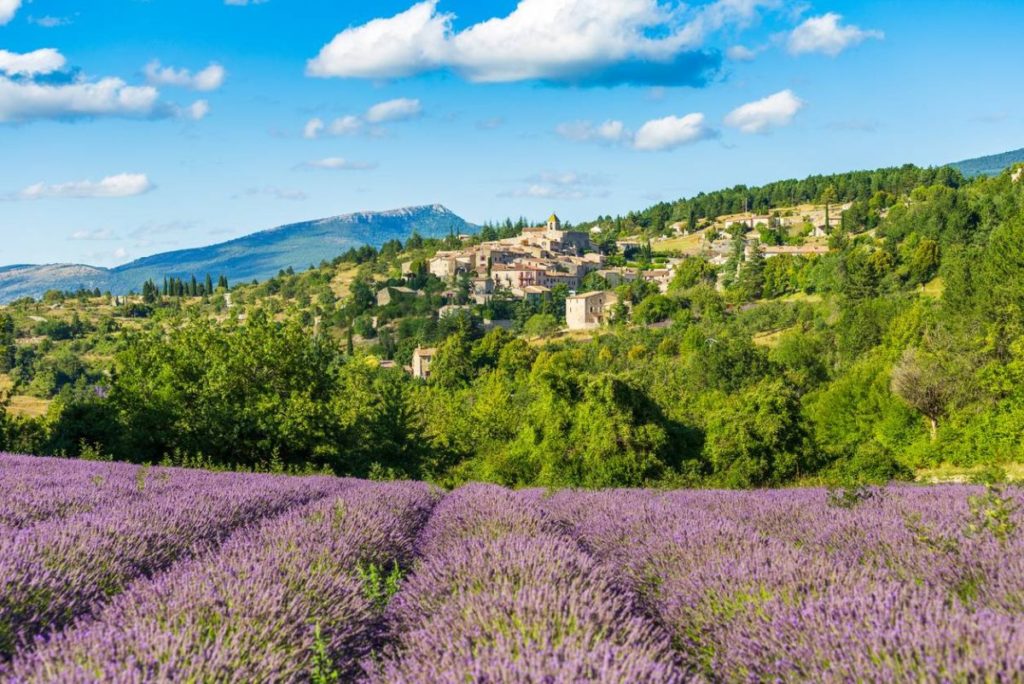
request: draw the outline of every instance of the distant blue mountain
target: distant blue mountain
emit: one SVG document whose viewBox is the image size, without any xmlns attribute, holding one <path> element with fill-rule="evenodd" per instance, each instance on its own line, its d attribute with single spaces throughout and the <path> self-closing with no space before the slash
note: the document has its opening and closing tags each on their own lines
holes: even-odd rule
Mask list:
<svg viewBox="0 0 1024 684">
<path fill-rule="evenodd" d="M 479 229 L 439 204 L 378 212 L 365 212 L 282 226 L 211 246 L 157 254 L 112 269 L 70 264 L 0 266 L 0 303 L 28 296 L 39 297 L 48 289 L 75 290 L 82 287 L 121 294 L 140 290 L 146 280 L 161 282 L 165 276 L 186 278 L 225 275 L 232 282 L 266 279 L 289 267 L 299 270 L 336 257 L 353 247 L 368 245 L 378 247 L 392 239 L 406 240 L 414 231 L 425 237 L 443 237 L 451 233 L 475 233 Z"/>
<path fill-rule="evenodd" d="M 957 162 L 949 165 L 959 170 L 965 176 L 969 178 L 983 175 L 990 176 L 997 176 L 1006 169 L 1016 164 L 1024 161 L 1024 148 L 1016 150 Z"/>
</svg>

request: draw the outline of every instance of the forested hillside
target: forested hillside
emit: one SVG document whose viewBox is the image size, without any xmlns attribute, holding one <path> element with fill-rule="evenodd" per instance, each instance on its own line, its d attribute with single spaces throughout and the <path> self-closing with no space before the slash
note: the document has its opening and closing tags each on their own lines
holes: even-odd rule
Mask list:
<svg viewBox="0 0 1024 684">
<path fill-rule="evenodd" d="M 1024 148 L 1006 152 L 962 161 L 949 165 L 968 177 L 972 177 L 981 175 L 996 176 L 1006 169 L 1016 164 L 1024 162 Z"/>
<path fill-rule="evenodd" d="M 995 479 L 1019 472 L 1024 454 L 1024 186 L 1009 173 L 968 181 L 955 170 L 902 167 L 726 190 L 599 221 L 601 246 L 617 264 L 616 237 L 653 238 L 676 222 L 701 224 L 745 209 L 770 214 L 804 202 L 822 203 L 834 211 L 827 255 L 771 257 L 744 249 L 745 227 L 734 231 L 734 256 L 719 266 L 695 256 L 681 262 L 667 294 L 641 281 L 617 287 L 620 305 L 610 326 L 581 336 L 557 333 L 565 292 L 531 302 L 497 301 L 439 318 L 440 306 L 466 303 L 467 282 L 444 283 L 425 272 L 424 260 L 448 241 L 420 239 L 351 251 L 304 273 L 283 272 L 262 284 L 167 294 L 157 285 L 143 298 L 119 300 L 92 293 L 50 293 L 44 301 L 22 301 L 0 311 L 0 370 L 12 396 L 49 402 L 36 419 L 12 410 L 0 423 L 0 449 L 236 468 L 318 470 L 367 477 L 415 477 L 450 485 L 479 479 L 514 486 L 588 486 L 677 485 L 747 487 L 815 482 L 883 481 L 951 465 Z M 438 347 L 430 381 L 419 381 L 402 370 L 417 346 Z M 374 296 L 382 287 L 402 285 L 422 294 L 382 305 Z M 653 269 L 667 256 L 643 249 L 627 263 Z M 483 236 L 516 234 L 523 223 L 484 227 Z M 512 325 L 487 330 L 491 319 L 508 319 Z"/>
</svg>

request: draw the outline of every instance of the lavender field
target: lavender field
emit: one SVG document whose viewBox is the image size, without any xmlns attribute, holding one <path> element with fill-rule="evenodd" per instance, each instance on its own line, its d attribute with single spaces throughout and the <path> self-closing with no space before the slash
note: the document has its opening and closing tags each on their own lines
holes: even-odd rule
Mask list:
<svg viewBox="0 0 1024 684">
<path fill-rule="evenodd" d="M 1019 682 L 1024 671 L 1024 498 L 1019 490 L 963 486 L 899 487 L 838 493 L 812 489 L 747 492 L 697 491 L 514 492 L 488 485 L 473 485 L 445 494 L 421 483 L 377 483 L 340 479 L 216 473 L 120 464 L 57 460 L 0 454 L 0 680 L 14 682 L 289 681 L 336 682 L 679 682 L 818 681 Z"/>
</svg>

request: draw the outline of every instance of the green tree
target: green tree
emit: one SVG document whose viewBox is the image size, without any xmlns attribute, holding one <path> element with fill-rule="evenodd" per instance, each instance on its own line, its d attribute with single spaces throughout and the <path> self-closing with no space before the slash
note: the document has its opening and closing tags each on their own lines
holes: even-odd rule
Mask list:
<svg viewBox="0 0 1024 684">
<path fill-rule="evenodd" d="M 926 283 L 934 277 L 940 265 L 940 249 L 937 241 L 929 239 L 923 239 L 917 245 L 913 251 L 908 264 L 908 284 L 917 285 Z"/>
<path fill-rule="evenodd" d="M 750 256 L 742 267 L 736 286 L 736 292 L 742 301 L 750 301 L 758 299 L 763 295 L 765 286 L 765 259 L 757 241 L 755 239 Z"/>
<path fill-rule="evenodd" d="M 730 398 L 708 418 L 705 452 L 710 462 L 716 482 L 729 487 L 747 487 L 777 484 L 810 471 L 813 465 L 808 459 L 807 437 L 800 416 L 800 403 L 794 391 L 781 380 L 765 380 Z"/>
<path fill-rule="evenodd" d="M 585 276 L 582 280 L 578 292 L 581 293 L 595 291 L 605 291 L 611 289 L 610 285 L 606 278 L 601 275 L 596 271 L 592 271 Z"/>
<path fill-rule="evenodd" d="M 826 232 L 831 232 L 831 219 L 830 215 L 831 205 L 837 201 L 837 194 L 834 185 L 828 185 L 821 194 L 820 202 L 825 205 L 825 226 Z"/>
<path fill-rule="evenodd" d="M 529 406 L 518 434 L 508 447 L 481 460 L 477 471 L 480 477 L 508 485 L 533 486 L 578 486 L 591 488 L 648 485 L 673 472 L 670 448 L 673 428 L 654 403 L 634 386 L 624 380 L 607 375 L 579 384 L 579 401 L 573 401 L 556 389 L 566 383 L 577 383 L 578 378 L 564 378 L 550 385 L 553 368 L 549 368 L 541 396 Z M 558 373 L 569 371 L 563 367 Z"/>
<path fill-rule="evenodd" d="M 646 298 L 634 307 L 632 315 L 633 321 L 642 325 L 648 325 L 666 320 L 671 317 L 676 310 L 677 306 L 675 301 L 662 294 L 653 294 Z"/>
<path fill-rule="evenodd" d="M 669 292 L 679 292 L 690 289 L 701 283 L 713 284 L 717 277 L 716 269 L 705 259 L 698 256 L 685 259 L 676 266 L 675 274 L 669 285 Z"/>
<path fill-rule="evenodd" d="M 297 322 L 276 323 L 267 313 L 257 309 L 244 322 L 221 325 L 197 318 L 167 329 L 157 328 L 129 341 L 117 357 L 110 397 L 124 427 L 122 454 L 126 459 L 153 461 L 174 453 L 193 456 L 203 454 L 222 464 L 255 467 L 275 459 L 289 466 L 330 466 L 340 473 L 351 472 L 346 460 L 351 432 L 338 418 L 338 405 L 348 401 L 337 389 L 338 351 L 320 338 L 311 337 Z"/>
<path fill-rule="evenodd" d="M 466 334 L 459 332 L 450 336 L 438 347 L 430 369 L 430 377 L 431 383 L 443 388 L 451 390 L 467 386 L 471 381 L 475 374 L 472 357 L 473 350 L 471 342 Z"/>
<path fill-rule="evenodd" d="M 15 341 L 15 325 L 13 317 L 9 314 L 4 312 L 0 312 L 0 372 L 7 373 L 14 369 L 17 348 Z"/>
<path fill-rule="evenodd" d="M 956 390 L 955 379 L 943 365 L 937 355 L 911 348 L 906 350 L 892 372 L 892 391 L 927 418 L 929 422 L 932 442 L 936 440 L 939 421 L 946 416 Z"/>
<path fill-rule="evenodd" d="M 525 323 L 523 327 L 524 334 L 533 337 L 542 337 L 550 335 L 559 329 L 560 325 L 558 320 L 554 315 L 543 313 L 531 316 Z"/>
</svg>

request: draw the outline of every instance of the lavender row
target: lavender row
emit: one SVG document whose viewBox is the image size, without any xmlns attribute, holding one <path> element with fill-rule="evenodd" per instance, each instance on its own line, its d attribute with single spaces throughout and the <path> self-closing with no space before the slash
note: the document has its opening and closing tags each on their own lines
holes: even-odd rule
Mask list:
<svg viewBox="0 0 1024 684">
<path fill-rule="evenodd" d="M 406 564 L 411 560 L 416 533 L 425 521 L 436 497 L 424 484 L 371 485 L 361 483 L 335 496 L 237 533 L 214 555 L 184 563 L 120 596 L 97 618 L 59 635 L 33 653 L 14 661 L 9 677 L 15 682 L 277 681 L 348 680 L 377 645 L 380 634 L 380 611 L 366 569 Z"/>
<path fill-rule="evenodd" d="M 164 471 L 153 473 L 138 466 L 124 464 L 72 461 L 0 454 L 0 537 L 8 536 L 35 523 L 51 519 L 65 518 L 74 514 L 98 510 L 114 501 L 150 496 L 165 485 Z"/>
<path fill-rule="evenodd" d="M 542 504 L 551 522 L 577 538 L 591 553 L 613 565 L 642 600 L 647 610 L 670 629 L 684 656 L 712 681 L 1014 681 L 1024 669 L 1024 541 L 1021 537 L 1020 495 L 997 498 L 967 488 L 888 488 L 850 509 L 830 505 L 823 490 L 741 493 L 713 492 L 561 492 Z"/>
<path fill-rule="evenodd" d="M 33 638 L 68 624 L 77 617 L 92 613 L 134 581 L 156 574 L 179 559 L 205 550 L 217 544 L 238 527 L 335 492 L 344 482 L 329 478 L 290 478 L 237 474 L 214 474 L 195 471 L 165 471 L 152 474 L 159 490 L 147 497 L 118 500 L 99 510 L 41 522 L 0 539 L 0 661 L 8 658 Z"/>
<path fill-rule="evenodd" d="M 536 504 L 496 487 L 473 485 L 457 491 L 440 503 L 418 542 L 422 557 L 415 572 L 389 606 L 387 615 L 394 645 L 383 662 L 369 673 L 370 682 L 544 682 L 548 684 L 587 681 L 620 682 L 652 681 L 677 682 L 686 679 L 675 661 L 667 636 L 638 613 L 629 593 L 623 590 L 612 575 L 568 539 L 551 532 Z"/>
</svg>

